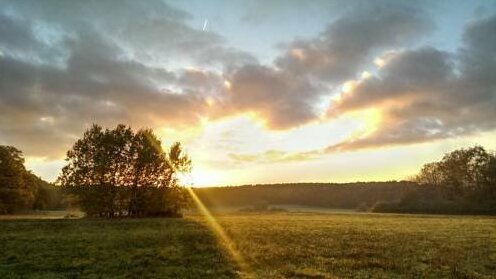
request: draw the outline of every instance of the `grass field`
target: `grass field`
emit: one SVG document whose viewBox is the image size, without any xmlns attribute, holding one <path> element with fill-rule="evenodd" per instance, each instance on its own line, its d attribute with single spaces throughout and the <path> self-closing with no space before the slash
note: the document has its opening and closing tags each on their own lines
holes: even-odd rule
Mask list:
<svg viewBox="0 0 496 279">
<path fill-rule="evenodd" d="M 218 239 L 203 216 L 191 214 L 182 219 L 143 219 L 97 220 L 87 219 L 65 220 L 0 220 L 0 278 L 496 278 L 496 219 L 487 217 L 419 216 L 405 215 L 314 213 L 246 214 L 220 214 L 215 217 L 232 243 L 228 245 Z M 245 263 L 240 266 L 239 259 L 235 260 L 225 247 L 233 248 Z"/>
</svg>

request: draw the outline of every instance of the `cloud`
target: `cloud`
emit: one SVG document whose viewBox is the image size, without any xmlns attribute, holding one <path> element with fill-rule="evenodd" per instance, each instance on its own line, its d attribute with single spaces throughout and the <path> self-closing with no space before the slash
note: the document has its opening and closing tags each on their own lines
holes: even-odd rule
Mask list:
<svg viewBox="0 0 496 279">
<path fill-rule="evenodd" d="M 47 63 L 46 49 L 54 50 L 35 33 L 33 24 L 18 15 L 14 16 L 0 13 L 0 19 L 8 24 L 2 26 L 0 44 L 2 51 L 0 58 L 0 131 L 2 142 L 15 144 L 31 155 L 58 157 L 84 128 L 93 122 L 105 125 L 114 125 L 121 122 L 137 126 L 189 125 L 196 123 L 207 107 L 204 100 L 203 86 L 187 77 L 187 73 L 177 74 L 160 67 L 151 66 L 141 61 L 127 58 L 124 48 L 91 26 L 83 25 L 76 27 L 70 36 L 65 36 L 56 46 L 66 48 L 69 54 L 61 65 L 56 63 Z M 160 84 L 179 84 L 190 83 L 191 87 L 187 92 L 177 91 L 165 88 L 160 88 Z M 22 36 L 15 33 L 22 29 Z M 17 43 L 25 47 L 17 48 Z"/>
<path fill-rule="evenodd" d="M 338 115 L 345 112 L 362 109 L 373 106 L 379 106 L 392 101 L 399 105 L 414 98 L 433 96 L 437 92 L 445 90 L 446 85 L 454 78 L 453 64 L 449 53 L 437 50 L 431 47 L 424 47 L 413 50 L 408 50 L 391 54 L 392 53 L 388 53 L 387 64 L 380 68 L 377 75 L 357 82 L 350 92 L 342 92 L 338 99 L 331 105 L 329 113 L 332 115 Z"/>
<path fill-rule="evenodd" d="M 227 46 L 224 38 L 212 32 L 205 32 L 190 27 L 187 22 L 193 17 L 186 12 L 175 8 L 160 0 L 141 1 L 125 0 L 90 1 L 72 2 L 60 0 L 50 0 L 44 1 L 28 0 L 2 3 L 5 11 L 9 11 L 15 17 L 40 29 L 41 37 L 48 41 L 58 36 L 72 36 L 90 30 L 100 34 L 108 40 L 119 46 L 122 51 L 120 55 L 130 59 L 139 60 L 146 64 L 163 63 L 173 63 L 175 59 L 191 62 L 202 62 L 224 66 L 227 64 L 234 65 L 248 61 L 254 62 L 255 58 L 246 53 Z"/>
<path fill-rule="evenodd" d="M 252 154 L 248 154 L 230 153 L 229 155 L 230 159 L 236 163 L 242 164 L 247 163 L 268 163 L 293 162 L 299 162 L 314 159 L 322 153 L 318 151 L 300 152 L 287 152 L 279 150 L 269 150 L 262 153 Z"/>
<path fill-rule="evenodd" d="M 383 6 L 379 9 L 368 5 L 367 8 L 349 11 L 328 26 L 326 30 L 316 38 L 308 40 L 299 40 L 291 43 L 287 48 L 287 52 L 275 60 L 275 67 L 253 64 L 247 64 L 237 68 L 226 74 L 231 86 L 218 107 L 221 115 L 237 112 L 252 112 L 264 121 L 267 128 L 279 130 L 294 128 L 313 121 L 318 121 L 321 114 L 318 107 L 325 96 L 329 96 L 334 88 L 338 83 L 355 76 L 360 70 L 366 60 L 373 52 L 385 47 L 389 47 L 407 43 L 412 41 L 427 33 L 431 26 L 431 22 L 423 10 L 404 4 L 391 4 L 387 6 Z"/>
<path fill-rule="evenodd" d="M 376 76 L 362 81 L 350 92 L 344 93 L 331 105 L 329 113 L 331 116 L 373 107 L 381 109 L 383 120 L 373 132 L 362 137 L 355 137 L 328 147 L 325 152 L 332 152 L 384 146 L 417 143 L 469 134 L 496 129 L 496 81 L 493 74 L 496 70 L 496 59 L 494 55 L 496 44 L 493 34 L 496 29 L 496 15 L 470 23 L 464 33 L 464 46 L 456 53 L 447 53 L 430 47 L 426 47 L 398 52 L 389 57 L 388 62 L 378 72 Z"/>
<path fill-rule="evenodd" d="M 93 122 L 110 125 L 122 122 L 140 127 L 147 126 L 155 127 L 168 124 L 177 126 L 195 123 L 202 112 L 206 107 L 200 94 L 181 94 L 174 92 L 158 90 L 144 79 L 138 79 L 139 75 L 152 70 L 136 63 L 118 63 L 97 58 L 98 62 L 89 60 L 79 61 L 72 59 L 66 71 L 48 66 L 36 66 L 8 58 L 2 57 L 0 61 L 0 89 L 3 93 L 0 102 L 1 119 L 0 132 L 2 139 L 20 146 L 32 155 L 60 155 L 61 146 L 67 147 L 67 143 L 73 140 L 75 134 L 79 134 L 84 127 Z M 41 147 L 52 144 L 53 148 Z"/>
<path fill-rule="evenodd" d="M 267 127 L 273 129 L 286 129 L 294 127 L 315 119 L 316 113 L 312 107 L 321 91 L 318 85 L 310 83 L 307 79 L 299 77 L 283 71 L 279 71 L 273 68 L 259 65 L 250 64 L 237 69 L 232 73 L 227 76 L 230 84 L 222 101 L 219 105 L 220 115 L 233 114 L 243 112 L 253 112 L 257 116 L 264 121 Z"/>
<path fill-rule="evenodd" d="M 362 68 L 373 53 L 385 48 L 389 48 L 414 42 L 429 33 L 433 25 L 428 15 L 425 11 L 417 6 L 396 2 L 388 5 L 366 6 L 362 8 L 357 8 L 340 17 L 327 27 L 327 29 L 316 38 L 311 40 L 298 40 L 290 44 L 287 53 L 276 60 L 276 65 L 280 68 L 299 75 L 311 75 L 333 83 L 341 82 L 354 77 Z"/>
<path fill-rule="evenodd" d="M 330 95 L 334 86 L 346 79 L 354 77 L 359 71 L 368 57 L 376 50 L 388 46 L 393 46 L 410 42 L 425 34 L 431 26 L 431 22 L 423 10 L 404 4 L 391 4 L 380 9 L 369 6 L 358 11 L 348 11 L 341 17 L 330 24 L 326 30 L 315 39 L 295 41 L 289 45 L 286 53 L 276 59 L 274 67 L 256 64 L 246 64 L 224 74 L 231 84 L 229 89 L 217 108 L 221 108 L 217 112 L 223 115 L 238 112 L 251 112 L 263 120 L 269 129 L 283 130 L 297 127 L 313 121 L 318 121 L 321 114 L 318 107 L 324 97 Z M 330 87 L 328 82 L 332 83 Z"/>
<path fill-rule="evenodd" d="M 0 36 L 2 39 L 0 43 L 1 48 L 5 51 L 19 49 L 25 51 L 31 51 L 31 47 L 37 44 L 37 41 L 32 37 L 31 30 L 24 24 L 19 24 L 13 19 L 4 15 L 0 15 Z"/>
<path fill-rule="evenodd" d="M 353 134 L 347 139 L 322 149 L 313 150 L 302 153 L 288 153 L 273 150 L 267 154 L 241 155 L 231 156 L 236 161 L 255 161 L 259 162 L 284 161 L 288 158 L 313 158 L 332 153 L 420 143 L 473 134 L 478 132 L 491 131 L 496 128 L 496 81 L 493 74 L 496 70 L 496 41 L 492 35 L 496 29 L 496 14 L 469 24 L 463 34 L 464 45 L 454 54 L 429 47 L 422 47 L 385 53 L 385 63 L 375 74 L 353 82 L 349 92 L 343 91 L 331 104 L 327 116 L 332 119 L 357 111 L 363 111 L 373 109 L 380 112 L 380 120 L 371 127 Z"/>
<path fill-rule="evenodd" d="M 213 32 L 203 32 L 188 25 L 193 16 L 161 1 L 27 1 L 1 1 L 0 6 L 0 142 L 18 146 L 31 155 L 58 157 L 93 121 L 109 127 L 121 122 L 137 127 L 192 126 L 206 118 L 214 120 L 248 112 L 264 123 L 267 129 L 286 130 L 320 120 L 323 100 L 329 98 L 343 82 L 357 78 L 377 54 L 387 53 L 386 64 L 370 77 L 357 81 L 351 92 L 341 94 L 329 110 L 329 119 L 357 110 L 379 108 L 383 114 L 382 122 L 375 130 L 328 148 L 328 152 L 394 144 L 413 143 L 494 128 L 495 87 L 493 74 L 496 70 L 494 56 L 496 44 L 493 34 L 495 29 L 495 16 L 472 22 L 463 35 L 463 47 L 455 54 L 429 47 L 417 47 L 419 41 L 433 29 L 432 21 L 422 5 L 394 1 L 346 6 L 318 37 L 290 42 L 272 65 L 263 65 L 249 53 L 233 48 L 225 38 Z M 301 155 L 273 151 L 261 156 L 267 161 L 291 160 Z M 247 161 L 249 157 L 232 156 Z"/>
</svg>

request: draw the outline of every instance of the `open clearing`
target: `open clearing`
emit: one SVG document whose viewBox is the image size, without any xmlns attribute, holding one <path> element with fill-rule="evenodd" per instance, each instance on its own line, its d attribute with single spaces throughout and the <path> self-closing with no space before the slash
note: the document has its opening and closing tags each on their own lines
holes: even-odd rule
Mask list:
<svg viewBox="0 0 496 279">
<path fill-rule="evenodd" d="M 202 216 L 191 214 L 182 219 L 127 219 L 105 220 L 88 219 L 58 220 L 0 220 L 0 278 L 277 278 L 496 278 L 496 218 L 468 216 L 464 217 L 343 213 L 339 214 L 306 213 L 250 214 L 231 214 L 218 214 L 215 218 L 231 241 L 227 245 L 210 229 L 210 225 Z M 233 259 L 233 252 L 228 252 L 226 246 L 234 250 L 244 263 L 240 268 L 239 259 Z"/>
</svg>

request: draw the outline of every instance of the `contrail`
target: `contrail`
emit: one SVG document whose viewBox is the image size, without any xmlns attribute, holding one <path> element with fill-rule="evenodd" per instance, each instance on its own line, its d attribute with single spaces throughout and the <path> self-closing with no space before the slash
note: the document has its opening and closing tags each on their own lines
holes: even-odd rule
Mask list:
<svg viewBox="0 0 496 279">
<path fill-rule="evenodd" d="M 205 31 L 208 25 L 208 19 L 205 19 L 202 30 Z"/>
</svg>

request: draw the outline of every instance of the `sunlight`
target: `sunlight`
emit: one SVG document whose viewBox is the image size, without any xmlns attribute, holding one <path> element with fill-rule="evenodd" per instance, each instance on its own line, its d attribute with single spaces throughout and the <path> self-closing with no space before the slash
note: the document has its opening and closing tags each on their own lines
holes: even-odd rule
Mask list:
<svg viewBox="0 0 496 279">
<path fill-rule="evenodd" d="M 375 58 L 373 62 L 374 62 L 374 64 L 378 66 L 380 68 L 382 68 L 386 63 L 387 62 L 383 59 L 378 57 L 376 58 Z"/>
<path fill-rule="evenodd" d="M 382 120 L 382 112 L 380 109 L 376 108 L 372 108 L 364 111 L 363 114 L 362 118 L 365 124 L 365 130 L 366 134 L 369 134 L 375 131 L 379 125 Z"/>
<path fill-rule="evenodd" d="M 178 141 L 182 143 L 189 143 L 201 135 L 206 124 L 202 122 L 198 125 L 193 125 L 187 128 L 181 129 L 176 129 L 168 127 L 164 127 L 160 129 L 157 129 L 157 133 L 160 138 L 162 143 L 162 147 L 166 149 L 175 142 Z"/>
<path fill-rule="evenodd" d="M 202 187 L 209 186 L 217 185 L 222 182 L 221 179 L 222 178 L 220 174 L 214 171 L 204 169 L 196 167 L 194 167 L 190 173 L 183 173 L 177 174 L 177 178 L 178 178 L 181 185 L 188 186 Z"/>
<path fill-rule="evenodd" d="M 364 71 L 363 73 L 362 71 L 361 78 L 362 80 L 370 78 L 372 75 L 370 72 L 366 71 Z"/>
<path fill-rule="evenodd" d="M 353 91 L 357 84 L 357 82 L 355 81 L 348 81 L 344 83 L 342 87 L 342 91 L 345 93 L 349 93 L 349 92 Z"/>
<path fill-rule="evenodd" d="M 207 97 L 205 100 L 205 101 L 207 105 L 207 106 L 211 107 L 215 105 L 215 100 L 211 97 Z"/>
<path fill-rule="evenodd" d="M 249 266 L 236 248 L 234 243 L 229 237 L 214 217 L 199 198 L 190 187 L 185 187 L 188 193 L 194 202 L 200 213 L 204 216 L 208 226 L 212 230 L 222 246 L 224 247 L 231 257 L 239 267 L 241 271 L 247 274 L 251 274 Z"/>
<path fill-rule="evenodd" d="M 362 110 L 351 113 L 349 113 L 349 116 L 361 122 L 362 123 L 362 127 L 351 134 L 348 138 L 348 140 L 352 139 L 361 138 L 371 134 L 376 131 L 380 124 L 383 118 L 381 109 L 376 108 L 372 108 L 370 109 Z"/>
<path fill-rule="evenodd" d="M 291 55 L 299 60 L 304 60 L 305 58 L 305 54 L 303 50 L 299 48 L 293 48 L 291 51 Z"/>
<path fill-rule="evenodd" d="M 194 169 L 191 174 L 191 177 L 193 185 L 198 186 L 209 186 L 218 184 L 220 179 L 220 175 L 216 174 L 215 172 L 201 169 Z"/>
</svg>

